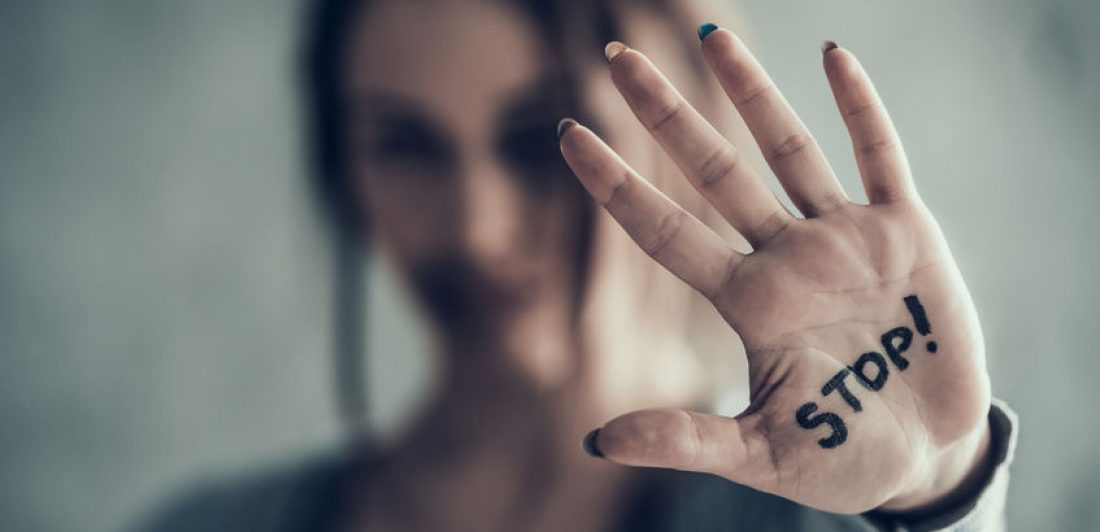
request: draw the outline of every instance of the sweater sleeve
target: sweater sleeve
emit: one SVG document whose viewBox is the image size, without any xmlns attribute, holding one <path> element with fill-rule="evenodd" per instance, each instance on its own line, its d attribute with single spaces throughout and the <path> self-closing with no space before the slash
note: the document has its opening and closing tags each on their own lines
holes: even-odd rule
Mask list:
<svg viewBox="0 0 1100 532">
<path fill-rule="evenodd" d="M 1018 422 L 1016 414 L 1001 400 L 994 399 L 988 416 L 991 434 L 991 451 L 993 455 L 993 470 L 983 487 L 970 499 L 964 500 L 940 513 L 923 516 L 918 519 L 908 519 L 897 516 L 871 511 L 860 516 L 871 530 L 897 532 L 924 531 L 981 532 L 1000 532 L 1005 530 L 1004 514 L 1009 476 L 1009 467 L 1012 461 L 1017 438 Z"/>
</svg>

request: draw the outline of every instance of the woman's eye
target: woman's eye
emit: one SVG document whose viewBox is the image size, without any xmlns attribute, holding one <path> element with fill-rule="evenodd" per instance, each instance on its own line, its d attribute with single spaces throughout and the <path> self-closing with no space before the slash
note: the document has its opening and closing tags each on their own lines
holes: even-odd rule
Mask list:
<svg viewBox="0 0 1100 532">
<path fill-rule="evenodd" d="M 534 125 L 511 129 L 503 133 L 500 145 L 500 154 L 505 161 L 519 172 L 532 175 L 538 177 L 561 172 L 564 167 L 557 138 L 553 126 L 553 121 L 548 121 L 549 126 L 541 123 Z"/>
<path fill-rule="evenodd" d="M 431 141 L 420 137 L 409 135 L 386 135 L 365 142 L 363 147 L 366 153 L 374 158 L 390 159 L 415 158 L 435 155 L 438 151 Z"/>
<path fill-rule="evenodd" d="M 391 167 L 410 168 L 437 168 L 446 164 L 449 157 L 447 148 L 437 139 L 421 131 L 402 129 L 374 133 L 361 138 L 357 145 L 360 155 L 374 164 Z"/>
</svg>

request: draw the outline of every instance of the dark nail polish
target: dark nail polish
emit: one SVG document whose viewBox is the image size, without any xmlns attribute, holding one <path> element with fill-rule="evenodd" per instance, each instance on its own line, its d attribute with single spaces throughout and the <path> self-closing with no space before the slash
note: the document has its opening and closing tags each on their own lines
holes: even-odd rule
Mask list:
<svg viewBox="0 0 1100 532">
<path fill-rule="evenodd" d="M 560 120 L 557 126 L 557 134 L 559 139 L 571 128 L 578 124 L 575 120 L 571 118 L 564 118 Z"/>
<path fill-rule="evenodd" d="M 599 448 L 597 441 L 598 434 L 601 429 L 597 428 L 586 435 L 582 441 L 582 447 L 586 453 L 593 457 L 604 458 L 604 454 Z"/>
<path fill-rule="evenodd" d="M 698 36 L 701 41 L 708 35 L 719 28 L 715 23 L 707 22 L 700 25 L 697 30 Z"/>
<path fill-rule="evenodd" d="M 838 46 L 834 41 L 830 40 L 826 40 L 822 42 L 821 48 L 822 54 L 825 54 L 832 50 L 837 48 Z"/>
</svg>

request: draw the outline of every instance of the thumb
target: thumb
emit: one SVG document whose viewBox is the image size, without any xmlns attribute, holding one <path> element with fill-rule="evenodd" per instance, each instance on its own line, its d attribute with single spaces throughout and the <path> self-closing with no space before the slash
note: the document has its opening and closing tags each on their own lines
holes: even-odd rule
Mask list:
<svg viewBox="0 0 1100 532">
<path fill-rule="evenodd" d="M 753 428 L 752 417 L 736 418 L 669 408 L 636 411 L 615 418 L 602 427 L 591 432 L 584 438 L 583 447 L 588 453 L 623 465 L 666 468 L 715 474 L 732 481 L 762 490 L 768 490 L 775 478 L 775 471 L 768 442 L 761 432 Z"/>
</svg>

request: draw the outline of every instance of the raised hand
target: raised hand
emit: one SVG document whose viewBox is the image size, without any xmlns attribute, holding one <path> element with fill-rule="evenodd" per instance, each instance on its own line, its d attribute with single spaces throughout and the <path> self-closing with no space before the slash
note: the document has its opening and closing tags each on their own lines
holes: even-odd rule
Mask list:
<svg viewBox="0 0 1100 532">
<path fill-rule="evenodd" d="M 606 47 L 613 81 L 633 112 L 706 199 L 754 248 L 750 254 L 741 253 L 639 176 L 588 128 L 565 119 L 559 127 L 563 155 L 587 190 L 652 258 L 707 297 L 745 343 L 751 388 L 750 407 L 735 418 L 669 409 L 639 411 L 618 417 L 591 435 L 589 443 L 607 459 L 624 464 L 707 472 L 823 510 L 854 513 L 876 508 L 898 511 L 927 510 L 951 498 L 981 474 L 988 448 L 989 384 L 981 332 L 974 306 L 939 228 L 917 194 L 897 134 L 867 75 L 851 53 L 830 43 L 825 49 L 824 68 L 852 141 L 869 204 L 852 203 L 841 188 L 821 150 L 757 61 L 734 34 L 722 28 L 703 37 L 702 54 L 752 133 L 773 172 L 804 218 L 793 217 L 739 156 L 739 152 L 681 97 L 645 56 L 617 42 Z"/>
</svg>

